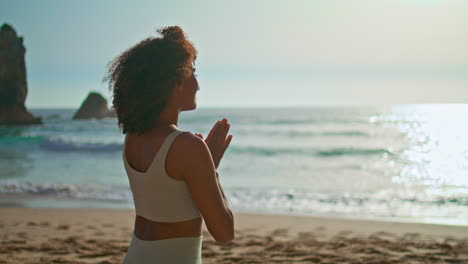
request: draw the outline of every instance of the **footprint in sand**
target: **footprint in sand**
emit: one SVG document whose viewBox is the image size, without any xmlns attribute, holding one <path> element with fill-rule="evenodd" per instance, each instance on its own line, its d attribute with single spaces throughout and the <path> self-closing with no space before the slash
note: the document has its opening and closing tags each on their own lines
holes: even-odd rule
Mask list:
<svg viewBox="0 0 468 264">
<path fill-rule="evenodd" d="M 315 234 L 312 232 L 298 232 L 297 236 L 299 237 L 297 238 L 304 239 L 311 238 L 315 238 Z"/>
<path fill-rule="evenodd" d="M 350 230 L 343 230 L 339 232 L 334 236 L 334 239 L 342 239 L 346 238 L 350 235 L 354 233 Z"/>
<path fill-rule="evenodd" d="M 264 241 L 263 240 L 255 239 L 252 239 L 248 240 L 246 243 L 245 241 L 245 246 L 262 246 L 264 245 Z"/>
<path fill-rule="evenodd" d="M 346 236 L 351 234 L 354 232 L 351 230 L 343 230 L 341 231 L 337 234 L 344 236 Z"/>
<path fill-rule="evenodd" d="M 49 226 L 50 226 L 50 223 L 46 221 L 39 223 L 39 225 L 44 227 Z"/>
<path fill-rule="evenodd" d="M 281 229 L 276 229 L 270 234 L 273 236 L 288 236 L 288 232 L 289 230 L 285 228 L 279 228 Z"/>
<path fill-rule="evenodd" d="M 58 230 L 69 230 L 70 229 L 69 225 L 60 225 L 55 228 Z"/>
<path fill-rule="evenodd" d="M 106 234 L 102 232 L 97 231 L 99 232 L 95 232 L 94 235 L 99 236 L 103 236 Z"/>
<path fill-rule="evenodd" d="M 266 251 L 275 251 L 282 250 L 284 248 L 284 244 L 280 243 L 274 243 L 270 245 L 265 248 Z"/>
</svg>

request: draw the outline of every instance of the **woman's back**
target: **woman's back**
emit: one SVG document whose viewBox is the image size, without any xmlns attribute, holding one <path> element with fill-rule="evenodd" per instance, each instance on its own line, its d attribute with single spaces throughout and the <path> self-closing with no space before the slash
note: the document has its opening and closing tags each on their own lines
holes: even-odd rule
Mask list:
<svg viewBox="0 0 468 264">
<path fill-rule="evenodd" d="M 127 173 L 134 200 L 136 216 L 132 244 L 127 253 L 124 263 L 131 263 L 135 262 L 142 263 L 146 262 L 151 263 L 155 260 L 163 260 L 172 263 L 201 263 L 201 249 L 203 237 L 201 234 L 202 220 L 199 210 L 192 198 L 187 185 L 177 170 L 181 161 L 177 159 L 177 154 L 174 145 L 176 137 L 185 132 L 178 130 L 164 133 L 168 136 L 153 135 L 141 137 L 135 136 L 126 136 L 122 153 L 123 162 Z"/>
<path fill-rule="evenodd" d="M 126 156 L 126 142 L 124 145 L 123 159 L 133 196 L 136 214 L 152 221 L 167 222 L 179 222 L 201 217 L 199 209 L 193 199 L 187 184 L 176 169 L 181 167 L 183 160 L 178 160 L 181 155 L 171 155 L 171 159 L 169 163 L 171 170 L 178 176 L 171 176 L 166 170 L 167 157 L 173 148 L 173 143 L 178 135 L 185 133 L 179 130 L 174 130 L 167 135 L 165 139 L 161 142 L 160 138 L 156 136 L 160 149 L 152 147 L 153 143 L 151 138 L 134 144 L 139 144 L 135 149 L 139 148 L 141 153 L 137 159 L 133 160 L 135 165 L 139 159 L 146 166 L 139 166 L 138 170 L 131 166 Z M 138 151 L 133 150 L 130 154 L 133 154 L 132 159 L 137 155 Z"/>
</svg>

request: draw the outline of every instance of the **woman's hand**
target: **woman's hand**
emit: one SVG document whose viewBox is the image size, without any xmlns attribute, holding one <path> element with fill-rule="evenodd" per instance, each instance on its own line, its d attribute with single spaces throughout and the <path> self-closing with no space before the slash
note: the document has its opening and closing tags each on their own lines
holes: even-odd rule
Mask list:
<svg viewBox="0 0 468 264">
<path fill-rule="evenodd" d="M 230 126 L 226 118 L 222 120 L 217 121 L 209 133 L 209 134 L 205 140 L 205 142 L 209 148 L 216 168 L 218 168 L 220 162 L 222 158 L 232 139 L 232 135 L 227 136 Z M 203 139 L 203 137 L 200 133 L 195 133 L 195 135 Z"/>
</svg>

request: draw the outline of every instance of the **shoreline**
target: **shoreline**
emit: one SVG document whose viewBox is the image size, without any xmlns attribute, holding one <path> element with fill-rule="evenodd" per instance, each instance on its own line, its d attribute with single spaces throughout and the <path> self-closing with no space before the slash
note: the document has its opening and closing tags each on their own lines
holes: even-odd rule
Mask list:
<svg viewBox="0 0 468 264">
<path fill-rule="evenodd" d="M 104 210 L 109 209 L 114 210 L 133 210 L 133 203 L 130 201 L 126 202 L 120 201 L 115 201 L 88 199 L 79 199 L 71 197 L 58 197 L 54 195 L 34 194 L 0 193 L 0 209 L 5 208 L 26 208 L 49 209 L 100 209 Z M 458 220 L 447 221 L 446 219 L 426 218 L 410 218 L 396 217 L 374 216 L 361 216 L 342 214 L 325 214 L 317 213 L 287 212 L 238 210 L 234 209 L 237 213 L 241 214 L 293 216 L 318 218 L 341 219 L 346 220 L 392 222 L 404 223 L 423 224 L 429 224 L 468 227 L 468 219 L 464 221 Z"/>
<path fill-rule="evenodd" d="M 204 241 L 202 250 L 204 263 L 269 263 L 273 262 L 296 263 L 316 263 L 331 261 L 328 263 L 359 263 L 359 261 L 398 263 L 462 263 L 468 260 L 468 227 L 446 225 L 335 218 L 329 217 L 242 213 L 234 212 L 236 236 L 232 242 L 223 245 L 215 242 L 203 224 Z M 133 209 L 93 209 L 79 208 L 75 209 L 53 208 L 0 208 L 0 239 L 2 246 L 0 253 L 0 263 L 31 263 L 38 260 L 45 263 L 118 263 L 122 260 L 131 239 L 135 215 Z"/>
</svg>

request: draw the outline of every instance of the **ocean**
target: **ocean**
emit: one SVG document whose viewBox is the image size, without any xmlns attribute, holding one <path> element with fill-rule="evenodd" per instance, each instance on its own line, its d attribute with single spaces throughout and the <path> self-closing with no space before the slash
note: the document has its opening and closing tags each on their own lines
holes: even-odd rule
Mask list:
<svg viewBox="0 0 468 264">
<path fill-rule="evenodd" d="M 461 225 L 468 225 L 468 104 L 435 104 L 431 105 L 402 105 L 381 107 L 239 108 L 202 108 L 181 113 L 178 129 L 201 133 L 206 136 L 215 122 L 223 118 L 229 118 L 233 139 L 221 162 L 218 172 L 228 200 L 234 211 L 245 212 L 343 217 Z M 117 208 L 133 208 L 132 196 L 121 158 L 124 135 L 119 131 L 115 117 L 98 120 L 71 120 L 76 109 L 29 109 L 33 114 L 43 117 L 44 125 L 0 127 L 0 198 L 0 207 Z"/>
</svg>

